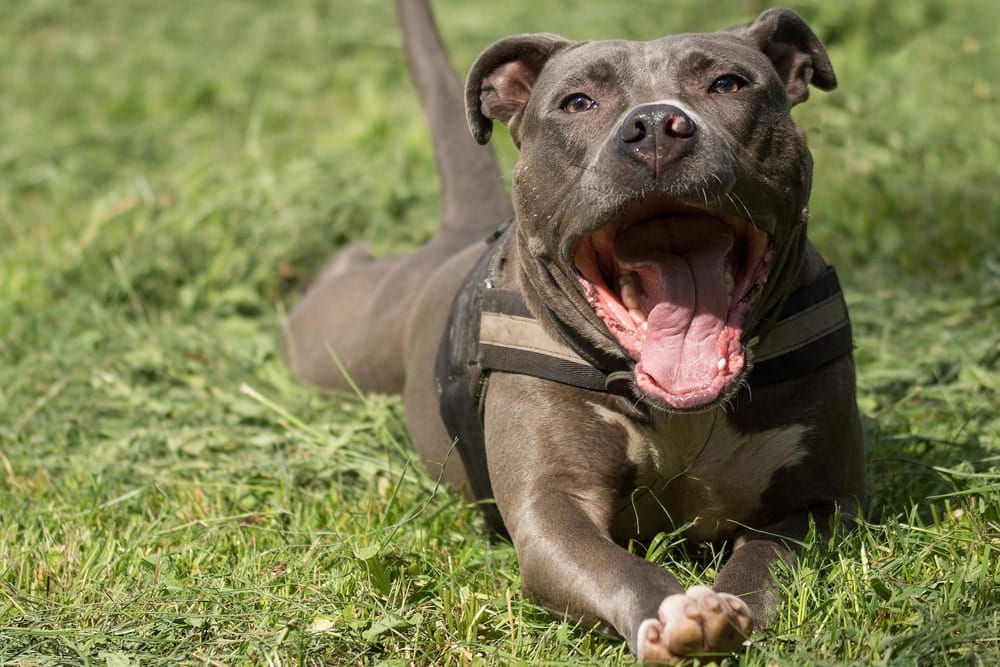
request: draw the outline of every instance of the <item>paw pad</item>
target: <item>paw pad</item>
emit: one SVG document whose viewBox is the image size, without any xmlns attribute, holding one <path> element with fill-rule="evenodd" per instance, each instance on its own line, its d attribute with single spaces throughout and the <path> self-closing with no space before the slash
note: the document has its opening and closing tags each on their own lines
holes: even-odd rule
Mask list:
<svg viewBox="0 0 1000 667">
<path fill-rule="evenodd" d="M 753 623 L 749 608 L 741 599 L 729 594 L 716 592 L 706 586 L 694 586 L 682 594 L 667 596 L 660 605 L 657 616 L 643 621 L 638 630 L 638 655 L 643 662 L 672 664 L 684 657 L 700 655 L 727 654 L 738 650 L 752 629 Z"/>
</svg>

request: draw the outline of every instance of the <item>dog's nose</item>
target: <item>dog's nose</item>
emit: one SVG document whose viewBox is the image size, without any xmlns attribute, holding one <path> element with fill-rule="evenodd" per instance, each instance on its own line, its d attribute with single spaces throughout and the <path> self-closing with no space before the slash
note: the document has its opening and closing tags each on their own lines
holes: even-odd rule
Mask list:
<svg viewBox="0 0 1000 667">
<path fill-rule="evenodd" d="M 668 138 L 684 139 L 693 136 L 696 130 L 696 126 L 690 117 L 680 108 L 669 104 L 650 104 L 637 107 L 631 111 L 621 127 L 621 140 L 626 143 L 636 143 L 652 138 L 662 131 L 662 135 Z"/>
<path fill-rule="evenodd" d="M 626 117 L 619 129 L 620 147 L 629 155 L 647 164 L 658 172 L 660 167 L 680 155 L 686 143 L 696 135 L 697 127 L 691 117 L 680 108 L 669 104 L 646 104 L 634 108 Z"/>
</svg>

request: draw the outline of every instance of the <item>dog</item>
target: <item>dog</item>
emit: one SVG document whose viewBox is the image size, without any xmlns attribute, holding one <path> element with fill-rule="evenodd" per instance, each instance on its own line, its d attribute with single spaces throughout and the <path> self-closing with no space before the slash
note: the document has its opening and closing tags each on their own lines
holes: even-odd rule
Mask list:
<svg viewBox="0 0 1000 667">
<path fill-rule="evenodd" d="M 792 559 L 795 547 L 809 532 L 849 523 L 864 499 L 863 449 L 848 314 L 835 274 L 806 238 L 813 161 L 803 132 L 791 119 L 790 108 L 806 100 L 811 87 L 829 91 L 838 83 L 824 46 L 803 19 L 788 9 L 769 9 L 750 22 L 713 33 L 672 35 L 648 42 L 612 41 L 576 42 L 551 34 L 520 34 L 493 43 L 473 64 L 464 90 L 451 69 L 426 1 L 397 1 L 410 73 L 428 117 L 442 186 L 442 222 L 437 236 L 411 254 L 375 260 L 363 245 L 349 246 L 331 261 L 288 318 L 284 334 L 289 365 L 303 379 L 325 387 L 403 393 L 407 426 L 424 464 L 462 493 L 481 501 L 489 523 L 513 540 L 525 594 L 552 610 L 611 628 L 647 663 L 734 652 L 775 613 L 778 600 L 771 565 Z M 733 550 L 712 585 L 684 588 L 668 570 L 626 550 L 622 544 L 643 543 L 662 531 L 681 531 L 689 540 L 725 543 Z M 519 151 L 510 200 L 488 143 L 495 120 L 505 124 Z"/>
</svg>

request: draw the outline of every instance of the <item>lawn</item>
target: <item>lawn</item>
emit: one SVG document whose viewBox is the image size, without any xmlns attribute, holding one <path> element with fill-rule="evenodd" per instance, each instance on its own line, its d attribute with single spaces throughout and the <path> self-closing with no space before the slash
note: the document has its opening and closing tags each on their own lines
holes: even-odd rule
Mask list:
<svg viewBox="0 0 1000 667">
<path fill-rule="evenodd" d="M 0 401 L 0 665 L 306 665 L 633 664 L 622 643 L 574 623 L 558 622 L 522 597 L 513 549 L 490 537 L 476 511 L 417 467 L 397 396 L 322 396 L 292 379 L 281 362 L 277 331 L 314 269 L 348 239 L 367 239 L 381 254 L 409 249 L 433 233 L 437 208 L 434 166 L 421 113 L 406 78 L 390 3 L 380 0 L 177 0 L 26 0 L 5 3 L 0 24 Z M 779 573 L 787 600 L 773 628 L 759 634 L 740 665 L 991 665 L 1000 663 L 1000 90 L 998 82 L 1000 4 L 989 0 L 790 1 L 827 42 L 841 85 L 795 110 L 817 157 L 811 236 L 840 271 L 854 322 L 861 408 L 866 421 L 871 508 L 854 533 L 842 541 L 812 540 L 798 566 Z M 677 30 L 713 29 L 751 18 L 764 4 L 755 0 L 727 3 L 592 0 L 566 12 L 562 3 L 515 0 L 494 4 L 441 0 L 435 3 L 455 64 L 464 71 L 481 48 L 509 33 L 545 30 L 580 38 L 649 38 Z M 710 578 L 719 565 L 714 553 L 665 534 L 648 551 L 690 583 Z M 500 131 L 496 143 L 507 172 L 516 156 Z"/>
</svg>

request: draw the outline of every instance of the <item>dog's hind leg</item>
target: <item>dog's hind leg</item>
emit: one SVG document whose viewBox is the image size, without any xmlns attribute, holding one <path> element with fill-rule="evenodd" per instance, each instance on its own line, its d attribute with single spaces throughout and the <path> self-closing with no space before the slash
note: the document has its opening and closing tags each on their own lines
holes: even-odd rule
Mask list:
<svg viewBox="0 0 1000 667">
<path fill-rule="evenodd" d="M 411 312 L 427 284 L 437 285 L 433 302 L 450 303 L 453 293 L 441 293 L 457 287 L 459 280 L 431 281 L 431 277 L 456 253 L 482 240 L 511 215 L 511 205 L 492 149 L 479 145 L 469 133 L 464 111 L 464 90 L 448 59 L 426 0 L 397 0 L 397 6 L 409 70 L 428 119 L 440 180 L 442 222 L 437 236 L 411 254 L 373 261 L 363 246 L 353 245 L 342 251 L 320 273 L 316 281 L 290 315 L 285 330 L 285 354 L 292 369 L 305 380 L 326 387 L 395 393 L 403 391 L 406 331 L 422 330 L 427 314 Z"/>
<path fill-rule="evenodd" d="M 426 0 L 397 0 L 396 5 L 410 74 L 429 123 L 440 180 L 441 196 L 442 233 L 466 233 L 481 239 L 512 215 L 512 209 L 494 153 L 490 147 L 479 145 L 472 137 L 466 121 L 464 89 L 450 62 Z"/>
</svg>

